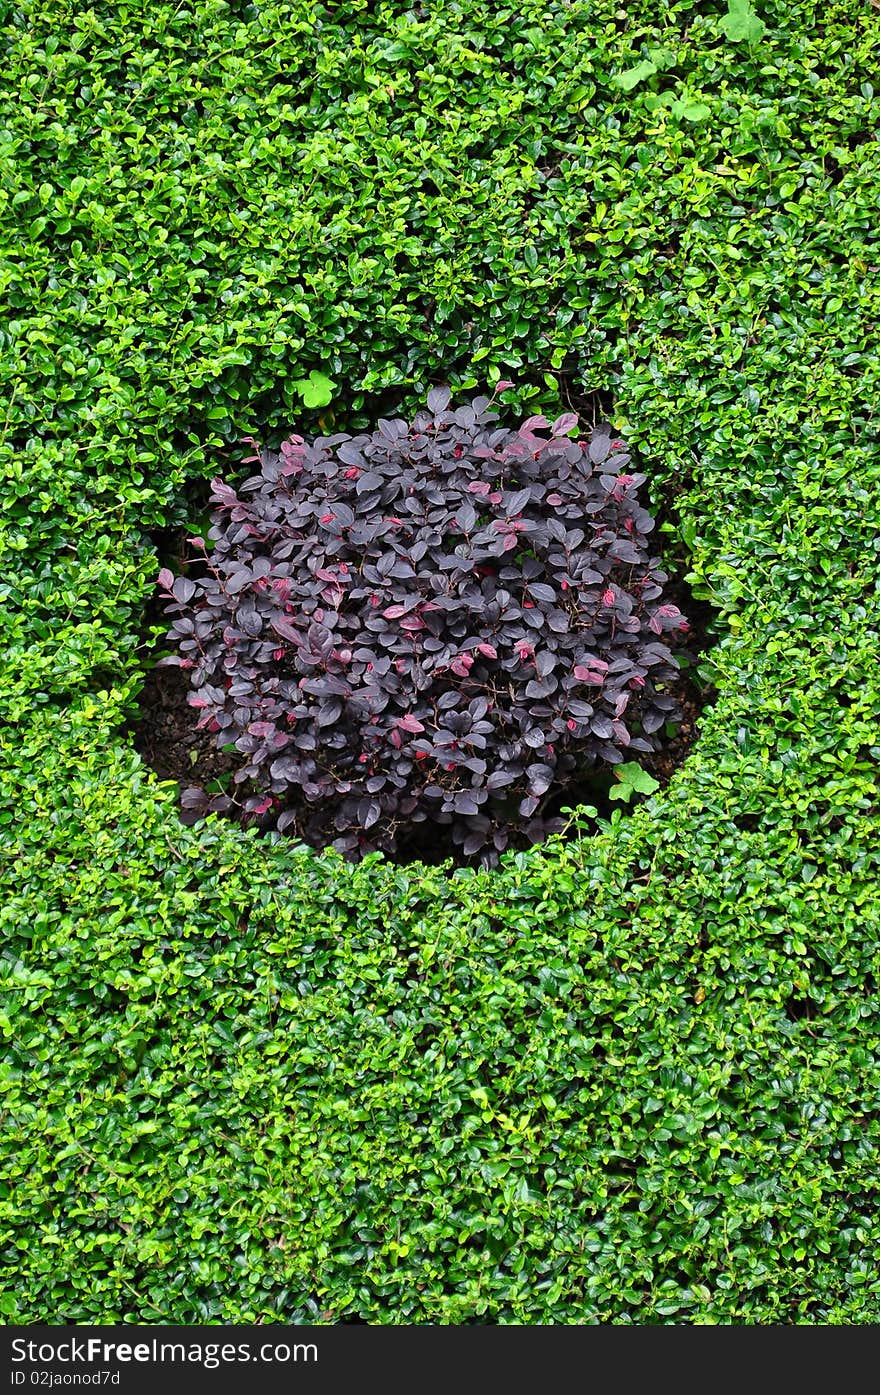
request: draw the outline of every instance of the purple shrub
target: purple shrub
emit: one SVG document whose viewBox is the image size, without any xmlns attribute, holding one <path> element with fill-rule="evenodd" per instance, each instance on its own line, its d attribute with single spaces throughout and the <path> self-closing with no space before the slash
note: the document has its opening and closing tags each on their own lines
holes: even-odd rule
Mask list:
<svg viewBox="0 0 880 1395">
<path fill-rule="evenodd" d="M 666 577 L 647 545 L 654 522 L 636 498 L 645 475 L 627 473 L 631 456 L 607 426 L 596 428 L 588 442 L 571 440 L 577 417 L 533 417 L 514 430 L 500 427 L 489 397 L 452 409 L 448 388 L 436 388 L 412 423 L 382 419 L 372 435 L 333 435 L 308 443 L 294 434 L 275 452 L 259 450 L 260 470 L 237 489 L 213 480 L 213 550 L 193 538 L 204 562 L 198 579 L 160 572 L 175 655 L 165 660 L 188 671 L 190 700 L 219 747 L 233 745 L 242 758 L 230 794 L 212 797 L 196 787 L 183 792 L 188 817 L 233 808 L 267 826 L 356 857 L 376 848 L 393 853 L 402 834 L 420 824 L 447 825 L 466 855 L 493 862 L 517 832 L 537 842 L 552 826 L 541 814 L 550 792 L 656 745 L 656 734 L 677 712 L 667 688 L 678 667 L 662 636 L 688 627 L 679 609 L 661 600 Z"/>
</svg>

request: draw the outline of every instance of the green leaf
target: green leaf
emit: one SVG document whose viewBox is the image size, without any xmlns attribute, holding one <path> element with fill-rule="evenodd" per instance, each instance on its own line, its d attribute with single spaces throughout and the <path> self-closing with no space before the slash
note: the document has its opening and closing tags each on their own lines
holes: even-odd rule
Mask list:
<svg viewBox="0 0 880 1395">
<path fill-rule="evenodd" d="M 637 793 L 650 794 L 659 789 L 659 782 L 654 779 L 635 762 L 628 762 L 615 767 L 614 773 L 620 782 Z"/>
<path fill-rule="evenodd" d="M 634 792 L 633 788 L 629 783 L 622 782 L 611 788 L 608 793 L 609 799 L 626 802 L 630 801 Z"/>
<path fill-rule="evenodd" d="M 758 42 L 767 27 L 751 7 L 748 0 L 728 0 L 728 15 L 720 21 L 720 27 L 731 42 Z"/>
<path fill-rule="evenodd" d="M 658 71 L 657 65 L 649 60 L 645 60 L 612 78 L 612 85 L 625 92 L 633 90 L 638 84 L 654 74 Z"/>
<path fill-rule="evenodd" d="M 676 102 L 672 108 L 674 116 L 696 123 L 704 121 L 711 115 L 711 108 L 704 103 L 689 99 L 683 99 Z"/>
<path fill-rule="evenodd" d="M 645 107 L 650 111 L 656 110 L 662 107 L 671 107 L 674 103 L 675 99 L 672 91 L 667 90 L 658 94 L 654 93 L 647 93 L 643 99 Z"/>
<path fill-rule="evenodd" d="M 294 381 L 292 387 L 303 399 L 304 405 L 308 408 L 318 408 L 326 406 L 332 401 L 334 388 L 338 385 L 330 377 L 316 370 L 312 370 L 308 378 Z"/>
<path fill-rule="evenodd" d="M 524 250 L 524 259 L 527 266 L 530 270 L 534 270 L 538 264 L 538 255 L 536 249 L 531 245 L 527 245 Z"/>
</svg>

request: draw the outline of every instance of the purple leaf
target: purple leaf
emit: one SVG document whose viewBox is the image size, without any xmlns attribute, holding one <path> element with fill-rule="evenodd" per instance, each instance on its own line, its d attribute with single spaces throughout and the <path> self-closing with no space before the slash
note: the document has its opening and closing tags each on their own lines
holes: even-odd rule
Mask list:
<svg viewBox="0 0 880 1395">
<path fill-rule="evenodd" d="M 211 480 L 212 499 L 214 498 L 227 507 L 233 507 L 239 503 L 238 498 L 234 490 L 233 490 L 217 477 Z"/>
<path fill-rule="evenodd" d="M 382 475 L 375 471 L 367 471 L 359 476 L 356 483 L 356 490 L 359 495 L 380 489 L 383 485 L 385 481 Z"/>
<path fill-rule="evenodd" d="M 187 578 L 182 577 L 178 577 L 173 581 L 172 592 L 176 600 L 184 605 L 189 602 L 195 594 L 197 589 L 194 583 Z"/>
<path fill-rule="evenodd" d="M 303 643 L 303 638 L 300 632 L 293 627 L 289 622 L 282 617 L 275 616 L 270 621 L 270 626 L 281 636 L 291 641 L 300 647 Z"/>
<path fill-rule="evenodd" d="M 534 795 L 543 795 L 553 782 L 555 772 L 552 767 L 543 763 L 529 765 L 526 770 L 526 776 L 528 780 L 530 792 Z"/>
<path fill-rule="evenodd" d="M 589 443 L 588 452 L 590 461 L 596 465 L 602 462 L 608 457 L 610 446 L 610 439 L 607 435 L 601 434 L 596 434 Z M 613 487 L 614 481 L 611 481 L 610 487 Z M 602 484 L 606 483 L 603 479 Z"/>
<path fill-rule="evenodd" d="M 427 404 L 429 411 L 435 414 L 443 412 L 449 404 L 451 397 L 451 389 L 447 386 L 439 386 L 429 391 L 427 398 Z"/>
<path fill-rule="evenodd" d="M 554 604 L 557 600 L 557 592 L 550 586 L 543 583 L 530 583 L 528 589 L 529 595 L 535 599 L 547 603 Z"/>
<path fill-rule="evenodd" d="M 531 488 L 526 488 L 508 496 L 504 504 L 506 515 L 511 518 L 518 516 L 530 501 L 531 495 Z"/>
<path fill-rule="evenodd" d="M 515 773 L 508 769 L 499 769 L 489 774 L 486 783 L 487 790 L 492 791 L 505 787 L 513 783 L 517 777 Z"/>
</svg>

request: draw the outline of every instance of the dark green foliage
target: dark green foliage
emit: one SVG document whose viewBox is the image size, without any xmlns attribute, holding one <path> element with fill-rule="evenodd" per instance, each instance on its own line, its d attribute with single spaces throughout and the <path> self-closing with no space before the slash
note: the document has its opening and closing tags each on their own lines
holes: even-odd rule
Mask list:
<svg viewBox="0 0 880 1395">
<path fill-rule="evenodd" d="M 5 1109 L 0 1177 L 0 1313 L 18 1322 L 201 1321 L 876 1323 L 880 1318 L 878 897 L 878 535 L 876 199 L 880 158 L 872 7 L 797 3 L 657 6 L 545 0 L 522 11 L 474 0 L 428 6 L 192 3 L 73 8 L 51 0 L 3 9 L 0 138 L 3 184 L 0 590 L 0 839 Z M 374 854 L 357 867 L 217 822 L 175 827 L 176 791 L 144 770 L 125 732 L 144 679 L 136 635 L 158 563 L 147 529 L 196 523 L 219 456 L 255 426 L 358 432 L 383 411 L 409 412 L 441 376 L 463 392 L 515 378 L 505 403 L 554 416 L 597 388 L 615 393 L 616 425 L 648 467 L 671 554 L 717 611 L 721 637 L 701 675 L 717 692 L 691 757 L 669 786 L 600 829 L 505 858 L 495 873 L 391 866 Z M 614 79 L 653 64 L 628 93 Z"/>
</svg>

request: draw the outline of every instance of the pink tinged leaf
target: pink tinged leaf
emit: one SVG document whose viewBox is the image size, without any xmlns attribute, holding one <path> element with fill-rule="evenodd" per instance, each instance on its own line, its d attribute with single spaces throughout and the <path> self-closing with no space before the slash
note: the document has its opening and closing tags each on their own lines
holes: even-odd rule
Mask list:
<svg viewBox="0 0 880 1395">
<path fill-rule="evenodd" d="M 469 492 L 482 496 L 488 496 L 491 491 L 491 485 L 481 481 L 471 481 L 467 487 Z"/>
<path fill-rule="evenodd" d="M 385 609 L 382 613 L 385 618 L 392 619 L 397 619 L 401 617 L 405 614 L 405 607 L 402 605 L 391 605 Z"/>
<path fill-rule="evenodd" d="M 613 605 L 615 601 L 615 596 L 614 592 L 610 587 L 602 593 L 602 601 L 604 605 L 609 606 Z"/>
<path fill-rule="evenodd" d="M 546 502 L 553 507 L 557 507 L 563 504 L 563 498 L 557 493 L 547 495 Z"/>
<path fill-rule="evenodd" d="M 211 487 L 214 497 L 220 500 L 225 506 L 230 507 L 237 505 L 239 501 L 235 491 L 218 478 L 211 479 Z"/>
<path fill-rule="evenodd" d="M 494 646 L 486 643 L 482 643 L 477 646 L 477 651 L 486 657 L 493 660 L 498 658 L 497 651 Z"/>
<path fill-rule="evenodd" d="M 605 679 L 605 672 L 595 668 L 588 667 L 584 665 L 576 665 L 573 670 L 573 675 L 578 681 L 595 686 L 603 686 Z"/>
<path fill-rule="evenodd" d="M 554 436 L 563 436 L 568 434 L 578 425 L 578 418 L 576 414 L 572 413 L 564 413 L 555 419 L 551 425 L 551 431 Z"/>
<path fill-rule="evenodd" d="M 280 635 L 298 645 L 302 644 L 302 637 L 297 630 L 281 617 L 275 617 L 270 622 L 271 627 Z"/>
<path fill-rule="evenodd" d="M 495 393 L 509 390 L 515 386 L 514 382 L 507 380 L 499 380 L 495 388 Z"/>
<path fill-rule="evenodd" d="M 166 590 L 170 590 L 173 584 L 174 578 L 172 573 L 168 568 L 164 568 L 158 573 L 157 584 Z"/>
<path fill-rule="evenodd" d="M 261 815 L 268 811 L 271 808 L 274 801 L 272 797 L 266 797 L 253 807 L 252 813 Z"/>
<path fill-rule="evenodd" d="M 402 745 L 402 738 L 399 731 L 395 727 L 389 734 L 390 741 L 394 748 L 399 750 Z"/>
<path fill-rule="evenodd" d="M 662 623 L 656 616 L 652 616 L 649 621 L 649 627 L 654 633 L 658 635 L 662 634 L 663 628 Z"/>
<path fill-rule="evenodd" d="M 423 724 L 412 714 L 405 714 L 404 717 L 398 719 L 398 724 L 400 728 L 414 734 L 424 732 L 425 728 Z"/>
<path fill-rule="evenodd" d="M 187 696 L 187 701 L 190 706 L 196 708 L 201 709 L 209 707 L 206 699 L 199 697 L 197 694 L 191 693 Z"/>
<path fill-rule="evenodd" d="M 532 454 L 532 449 L 537 443 L 536 438 L 530 435 L 527 440 L 519 436 L 509 441 L 505 446 L 499 457 L 501 460 L 520 459 L 527 457 Z"/>
</svg>

